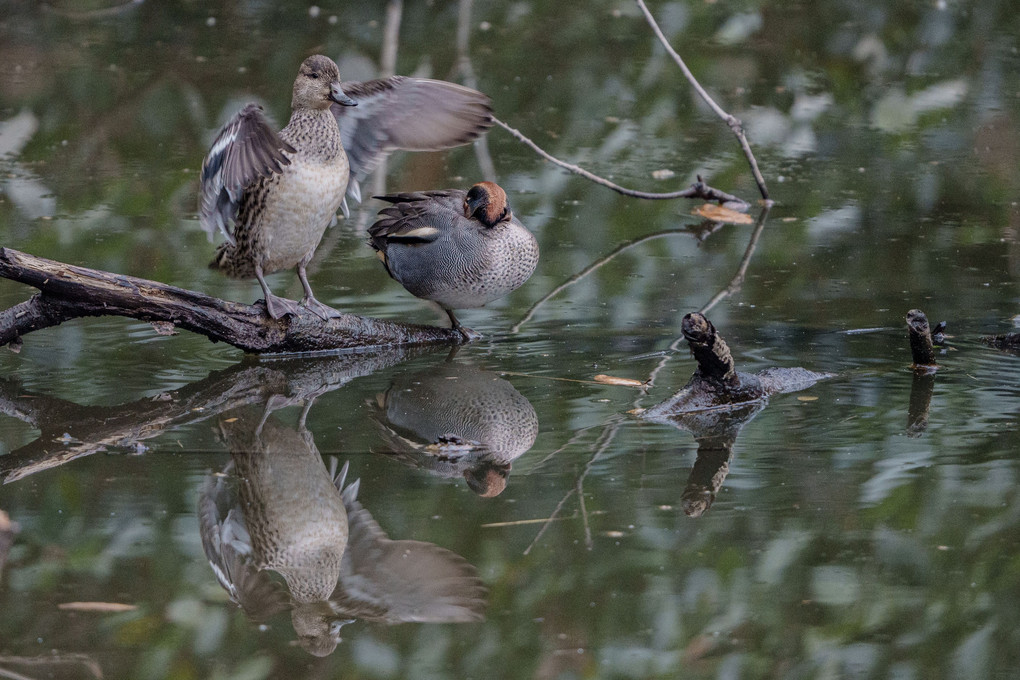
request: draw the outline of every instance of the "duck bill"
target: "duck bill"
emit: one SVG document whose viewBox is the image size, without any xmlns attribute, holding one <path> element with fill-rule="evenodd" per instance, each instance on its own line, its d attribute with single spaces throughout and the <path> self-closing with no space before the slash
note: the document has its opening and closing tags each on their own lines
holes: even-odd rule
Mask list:
<svg viewBox="0 0 1020 680">
<path fill-rule="evenodd" d="M 332 83 L 331 88 L 330 99 L 339 104 L 345 106 L 357 106 L 357 102 L 343 92 L 339 83 Z"/>
</svg>

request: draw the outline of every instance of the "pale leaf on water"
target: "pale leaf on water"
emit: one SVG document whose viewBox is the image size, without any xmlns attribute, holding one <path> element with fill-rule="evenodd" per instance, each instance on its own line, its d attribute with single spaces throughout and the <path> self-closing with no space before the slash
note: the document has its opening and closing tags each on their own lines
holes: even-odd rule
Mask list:
<svg viewBox="0 0 1020 680">
<path fill-rule="evenodd" d="M 750 215 L 727 208 L 713 204 L 703 204 L 693 209 L 692 214 L 714 221 L 719 222 L 737 224 L 753 224 L 753 220 Z"/>
<path fill-rule="evenodd" d="M 622 386 L 643 387 L 644 383 L 641 381 L 633 379 L 611 376 L 603 374 L 598 374 L 593 377 L 594 381 L 602 384 Z"/>
<path fill-rule="evenodd" d="M 62 610 L 82 612 L 117 613 L 137 610 L 137 606 L 128 604 L 109 602 L 67 602 L 58 604 L 58 609 Z"/>
</svg>

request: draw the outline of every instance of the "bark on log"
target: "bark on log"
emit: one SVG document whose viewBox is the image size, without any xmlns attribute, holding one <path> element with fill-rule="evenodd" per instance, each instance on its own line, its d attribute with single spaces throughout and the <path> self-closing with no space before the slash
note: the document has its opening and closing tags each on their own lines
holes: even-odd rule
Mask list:
<svg viewBox="0 0 1020 680">
<path fill-rule="evenodd" d="M 982 342 L 994 348 L 1012 351 L 1020 350 L 1020 332 L 1016 332 L 1006 334 L 983 336 L 980 339 Z"/>
<path fill-rule="evenodd" d="M 0 313 L 0 346 L 9 345 L 17 352 L 23 335 L 82 317 L 115 315 L 152 322 L 158 334 L 170 334 L 178 327 L 207 336 L 214 342 L 222 341 L 250 353 L 292 353 L 358 349 L 371 347 L 430 343 L 457 344 L 465 342 L 464 335 L 453 329 L 389 322 L 349 314 L 323 321 L 310 312 L 275 320 L 269 317 L 262 301 L 249 305 L 228 301 L 154 281 L 71 265 L 27 254 L 8 248 L 0 248 L 0 276 L 38 288 L 40 292 L 28 300 Z"/>
</svg>

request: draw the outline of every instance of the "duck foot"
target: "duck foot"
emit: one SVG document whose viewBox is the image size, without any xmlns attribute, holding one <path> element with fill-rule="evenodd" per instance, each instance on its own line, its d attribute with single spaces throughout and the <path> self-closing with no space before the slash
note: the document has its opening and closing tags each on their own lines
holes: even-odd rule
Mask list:
<svg viewBox="0 0 1020 680">
<path fill-rule="evenodd" d="M 276 320 L 288 315 L 300 316 L 301 308 L 299 304 L 295 301 L 270 294 L 267 294 L 264 301 L 268 313 L 270 317 Z"/>
<path fill-rule="evenodd" d="M 444 309 L 450 320 L 451 324 L 451 328 L 460 332 L 465 342 L 469 343 L 482 337 L 482 334 L 476 332 L 469 328 L 462 326 L 452 309 L 444 308 Z"/>
<path fill-rule="evenodd" d="M 460 325 L 457 325 L 454 329 L 460 332 L 465 342 L 469 343 L 482 338 L 484 335 L 471 329 Z"/>
<path fill-rule="evenodd" d="M 324 320 L 331 318 L 339 318 L 343 313 L 319 301 L 315 297 L 307 296 L 301 300 L 300 304 L 310 311 Z"/>
</svg>

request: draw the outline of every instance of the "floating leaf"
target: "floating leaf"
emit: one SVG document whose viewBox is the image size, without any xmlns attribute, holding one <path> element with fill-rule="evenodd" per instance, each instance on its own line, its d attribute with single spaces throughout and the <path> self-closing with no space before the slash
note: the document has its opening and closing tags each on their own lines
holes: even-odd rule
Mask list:
<svg viewBox="0 0 1020 680">
<path fill-rule="evenodd" d="M 753 220 L 750 215 L 727 208 L 713 204 L 703 204 L 693 209 L 692 214 L 714 221 L 723 223 L 742 224 L 752 224 Z"/>
<path fill-rule="evenodd" d="M 645 384 L 641 381 L 633 379 L 616 377 L 603 374 L 598 374 L 593 377 L 594 381 L 602 384 L 622 386 L 643 387 Z"/>
<path fill-rule="evenodd" d="M 58 609 L 71 611 L 86 612 L 114 613 L 132 611 L 136 610 L 138 606 L 128 604 L 109 602 L 67 602 L 58 604 Z"/>
<path fill-rule="evenodd" d="M 797 400 L 803 402 L 810 402 L 817 401 L 819 397 L 815 396 L 799 396 L 798 395 Z"/>
</svg>

